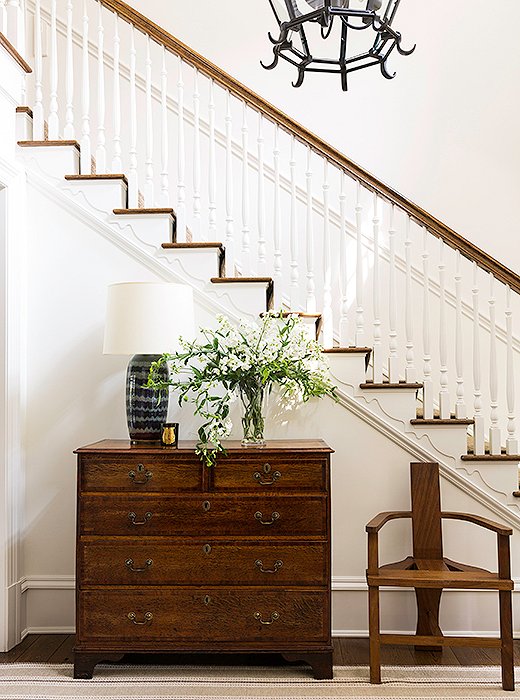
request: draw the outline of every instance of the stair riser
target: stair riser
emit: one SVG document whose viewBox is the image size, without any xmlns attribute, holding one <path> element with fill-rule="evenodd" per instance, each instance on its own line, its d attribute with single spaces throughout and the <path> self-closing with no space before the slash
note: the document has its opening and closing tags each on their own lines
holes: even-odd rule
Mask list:
<svg viewBox="0 0 520 700">
<path fill-rule="evenodd" d="M 65 174 L 79 174 L 79 168 L 80 155 L 78 149 L 73 146 L 64 146 L 26 147 L 19 147 L 18 152 L 21 158 L 29 165 L 35 165 L 37 169 L 45 175 L 49 177 L 59 179 L 61 182 Z"/>
<path fill-rule="evenodd" d="M 354 394 L 366 402 L 371 410 L 385 418 L 390 418 L 394 420 L 402 422 L 406 427 L 410 426 L 410 416 L 415 415 L 417 403 L 416 392 L 412 390 L 394 390 L 390 389 L 374 390 L 363 390 L 359 387 Z"/>
<path fill-rule="evenodd" d="M 216 284 L 210 283 L 205 286 L 205 289 L 211 297 L 216 299 L 220 303 L 225 305 L 230 304 L 231 308 L 234 312 L 250 317 L 252 319 L 257 319 L 259 312 L 267 310 L 266 295 L 266 285 L 243 283 Z"/>
<path fill-rule="evenodd" d="M 16 126 L 16 141 L 33 140 L 33 120 L 31 116 L 26 112 L 17 112 L 15 120 Z"/>
<path fill-rule="evenodd" d="M 106 219 L 107 211 L 111 212 L 114 208 L 125 208 L 127 203 L 127 188 L 123 181 L 118 180 L 110 181 L 66 181 L 62 187 L 81 203 L 85 203 L 91 206 L 102 219 Z"/>
<path fill-rule="evenodd" d="M 426 448 L 433 446 L 440 454 L 444 456 L 446 462 L 452 460 L 455 464 L 461 455 L 465 454 L 467 450 L 467 426 L 462 425 L 444 426 L 414 426 L 410 425 L 405 431 L 415 435 L 420 442 L 425 444 Z"/>
<path fill-rule="evenodd" d="M 330 368 L 331 375 L 335 383 L 340 387 L 346 388 L 347 393 L 351 394 L 353 390 L 357 391 L 360 383 L 363 379 L 365 375 L 365 354 L 326 354 L 325 358 Z"/>
<path fill-rule="evenodd" d="M 109 222 L 114 224 L 130 239 L 135 238 L 150 249 L 150 247 L 159 249 L 164 242 L 168 242 L 172 240 L 174 233 L 173 220 L 171 216 L 166 214 L 112 215 L 109 216 Z"/>
<path fill-rule="evenodd" d="M 174 269 L 179 271 L 182 275 L 189 277 L 197 287 L 202 288 L 206 287 L 208 279 L 219 275 L 219 265 L 220 257 L 218 249 L 196 249 L 192 250 L 182 249 L 170 249 L 166 250 L 162 249 L 160 255 L 171 261 Z"/>
<path fill-rule="evenodd" d="M 515 499 L 512 495 L 513 491 L 518 490 L 518 464 L 515 462 L 461 462 L 461 468 L 472 481 L 481 487 L 491 489 L 496 492 L 496 497 L 500 500 L 511 505 L 517 509 L 520 509 L 520 499 Z M 506 499 L 501 495 L 506 493 Z"/>
</svg>

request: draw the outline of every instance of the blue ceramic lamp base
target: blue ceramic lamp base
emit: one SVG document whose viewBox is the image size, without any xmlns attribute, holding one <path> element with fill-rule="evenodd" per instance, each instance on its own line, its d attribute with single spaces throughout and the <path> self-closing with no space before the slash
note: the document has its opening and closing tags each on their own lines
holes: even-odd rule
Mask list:
<svg viewBox="0 0 520 700">
<path fill-rule="evenodd" d="M 168 404 L 168 392 L 164 391 L 159 398 L 158 393 L 151 389 L 145 388 L 151 364 L 159 359 L 162 355 L 148 354 L 138 354 L 133 356 L 128 365 L 126 381 L 126 405 L 129 436 L 132 442 L 161 442 L 162 425 L 167 422 Z M 158 375 L 166 381 L 168 377 L 168 367 L 163 364 Z"/>
</svg>

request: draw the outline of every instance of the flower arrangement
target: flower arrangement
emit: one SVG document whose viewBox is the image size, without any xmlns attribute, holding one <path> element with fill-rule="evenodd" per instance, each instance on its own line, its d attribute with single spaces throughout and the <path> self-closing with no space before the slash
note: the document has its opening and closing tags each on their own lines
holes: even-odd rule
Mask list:
<svg viewBox="0 0 520 700">
<path fill-rule="evenodd" d="M 201 338 L 193 342 L 181 340 L 181 350 L 174 354 L 165 354 L 151 366 L 147 387 L 160 391 L 171 388 L 177 391 L 179 405 L 191 400 L 195 407 L 194 413 L 205 420 L 198 431 L 199 440 L 196 451 L 208 466 L 214 465 L 219 452 L 225 451 L 221 441 L 229 435 L 232 427 L 230 417 L 230 405 L 239 395 L 243 404 L 242 426 L 244 433 L 244 444 L 263 444 L 264 421 L 263 400 L 277 383 L 281 388 L 283 397 L 294 402 L 306 402 L 312 397 L 329 396 L 335 398 L 335 388 L 331 382 L 321 348 L 316 341 L 310 339 L 300 318 L 269 312 L 258 323 L 243 321 L 236 327 L 224 316 L 217 317 L 217 328 L 201 328 Z M 160 378 L 160 369 L 167 362 L 171 370 L 168 381 Z"/>
</svg>

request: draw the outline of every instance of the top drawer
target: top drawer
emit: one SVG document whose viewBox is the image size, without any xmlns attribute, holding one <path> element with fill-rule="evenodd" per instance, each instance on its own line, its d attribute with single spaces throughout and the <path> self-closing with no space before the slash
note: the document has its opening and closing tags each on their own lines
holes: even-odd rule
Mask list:
<svg viewBox="0 0 520 700">
<path fill-rule="evenodd" d="M 212 468 L 210 478 L 213 489 L 217 491 L 233 490 L 238 491 L 251 491 L 255 492 L 292 490 L 301 491 L 327 491 L 329 457 L 322 455 L 311 455 L 294 453 L 282 454 L 229 455 L 228 457 L 219 457 L 216 466 Z"/>
<path fill-rule="evenodd" d="M 83 455 L 79 457 L 80 481 L 80 490 L 92 492 L 102 491 L 145 492 L 184 491 L 202 491 L 202 467 L 199 459 L 174 455 L 106 455 L 98 455 Z"/>
</svg>

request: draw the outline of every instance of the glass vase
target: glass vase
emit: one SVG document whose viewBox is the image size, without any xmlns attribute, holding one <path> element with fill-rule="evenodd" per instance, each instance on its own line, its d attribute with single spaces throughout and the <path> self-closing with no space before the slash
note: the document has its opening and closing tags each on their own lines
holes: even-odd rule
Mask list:
<svg viewBox="0 0 520 700">
<path fill-rule="evenodd" d="M 252 383 L 240 387 L 239 393 L 241 401 L 243 438 L 241 444 L 244 446 L 262 446 L 266 444 L 264 436 L 266 410 L 267 406 L 268 388 L 260 383 Z"/>
</svg>

